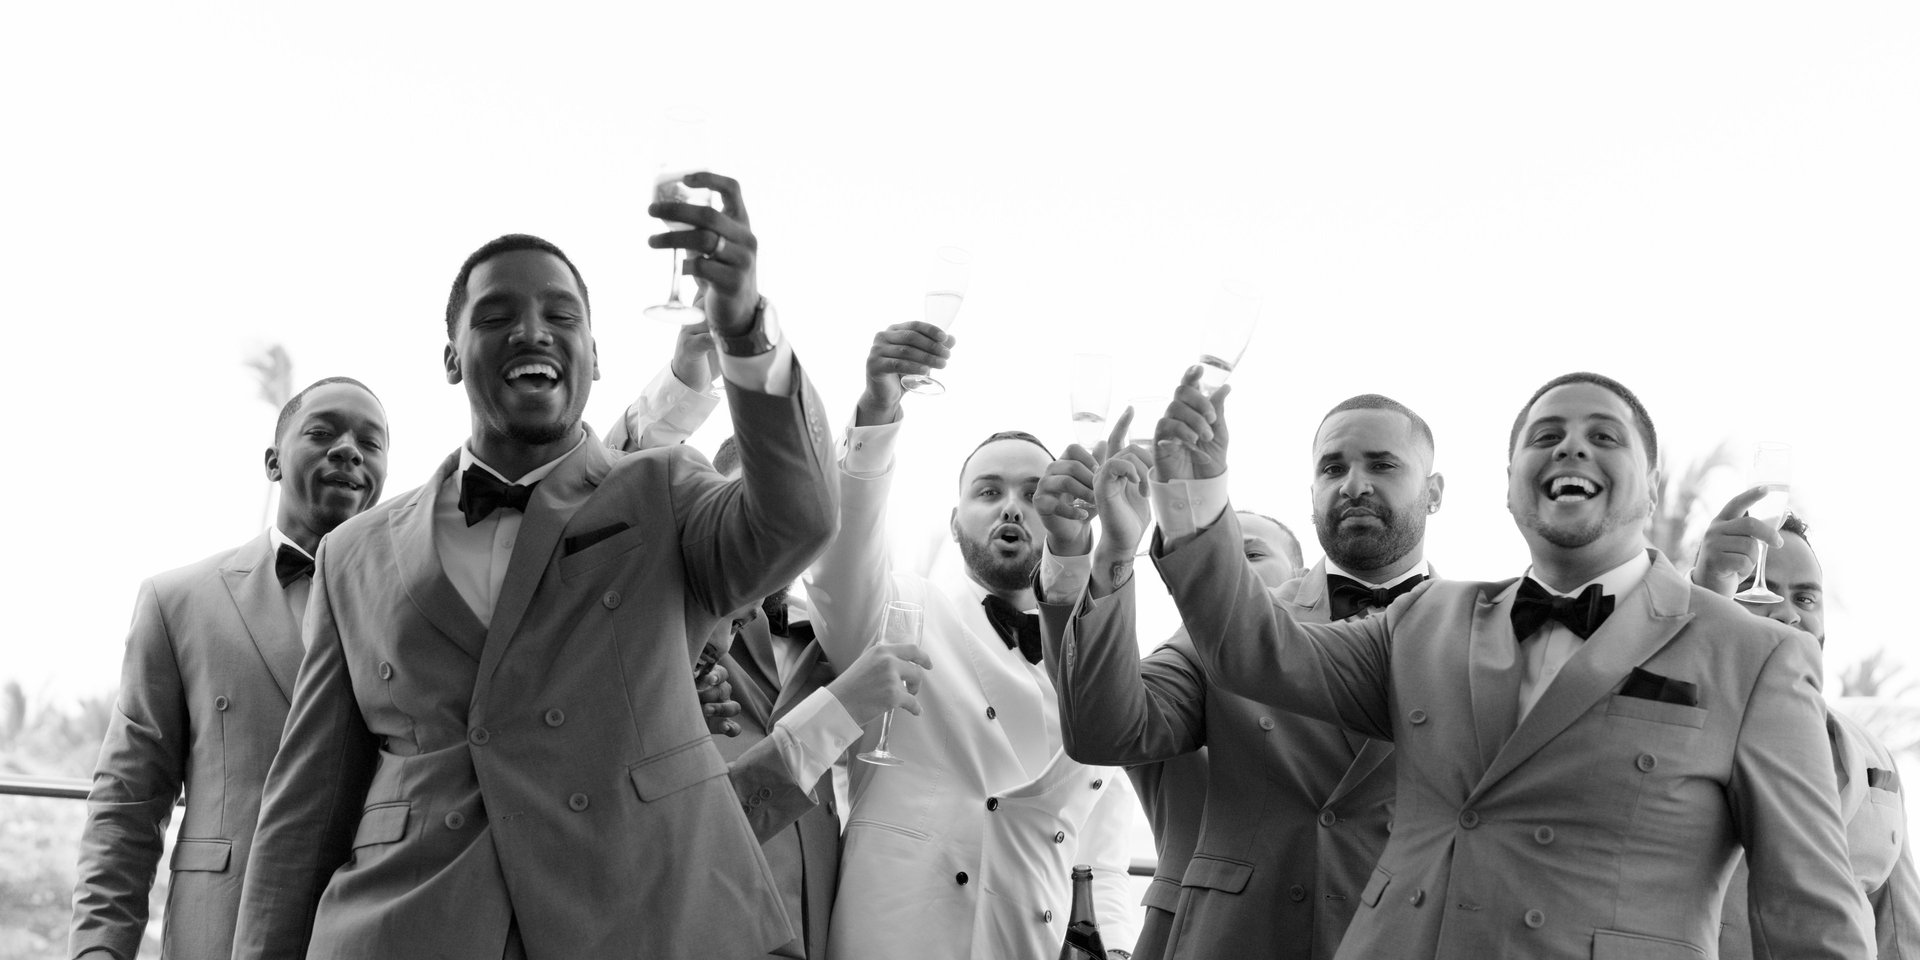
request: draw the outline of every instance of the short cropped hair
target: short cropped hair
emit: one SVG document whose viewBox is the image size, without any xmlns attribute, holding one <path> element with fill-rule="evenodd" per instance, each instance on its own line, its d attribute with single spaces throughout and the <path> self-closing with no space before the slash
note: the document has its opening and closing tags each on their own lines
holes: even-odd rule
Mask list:
<svg viewBox="0 0 1920 960">
<path fill-rule="evenodd" d="M 1305 567 L 1302 550 L 1298 536 L 1285 524 L 1273 517 L 1250 510 L 1241 510 L 1236 512 L 1247 515 L 1257 517 L 1275 525 L 1286 535 L 1287 542 L 1280 547 L 1296 570 L 1303 570 Z"/>
<path fill-rule="evenodd" d="M 1649 465 L 1658 465 L 1658 446 L 1656 430 L 1646 409 L 1637 396 L 1623 384 L 1606 376 L 1589 372 L 1572 372 L 1554 378 L 1536 390 L 1516 416 L 1511 429 L 1509 443 L 1509 459 L 1511 463 L 1515 445 L 1531 408 L 1544 394 L 1557 387 L 1572 383 L 1589 383 L 1613 393 L 1627 404 L 1635 416 L 1637 428 L 1647 448 Z"/>
<path fill-rule="evenodd" d="M 366 392 L 379 403 L 379 397 L 364 384 L 352 378 L 341 376 L 322 378 L 310 384 L 292 396 L 283 406 L 279 414 L 274 431 L 274 438 L 276 444 L 296 415 L 303 404 L 304 398 L 315 389 L 326 385 L 339 383 L 350 384 Z"/>
<path fill-rule="evenodd" d="M 712 463 L 716 471 L 724 476 L 730 474 L 741 465 L 740 455 L 735 437 L 730 435 L 721 442 L 714 455 Z"/>
<path fill-rule="evenodd" d="M 459 315 L 466 305 L 466 289 L 471 272 L 480 264 L 500 254 L 525 250 L 533 250 L 551 255 L 566 264 L 578 286 L 589 315 L 591 311 L 587 287 L 579 271 L 567 255 L 551 242 L 531 234 L 509 234 L 495 238 L 471 253 L 462 264 L 451 286 L 446 309 L 445 319 L 448 339 L 453 339 Z"/>
<path fill-rule="evenodd" d="M 1808 526 L 1804 519 L 1791 512 L 1786 513 L 1780 528 L 1783 533 L 1790 533 L 1799 537 L 1811 548 L 1811 544 L 1807 534 Z"/>
<path fill-rule="evenodd" d="M 963 461 L 956 483 L 964 483 L 966 467 L 974 455 L 986 446 L 1004 440 L 1017 440 L 1031 443 L 1040 448 L 1050 460 L 1056 459 L 1049 449 L 1035 436 L 1028 432 L 1015 430 L 997 432 L 989 436 L 975 447 Z"/>
<path fill-rule="evenodd" d="M 1333 415 L 1353 410 L 1385 410 L 1399 414 L 1409 420 L 1417 437 L 1429 453 L 1435 450 L 1434 436 L 1427 422 L 1413 410 L 1401 403 L 1383 395 L 1368 393 L 1354 396 L 1342 401 L 1327 412 L 1321 422 L 1322 427 Z"/>
</svg>

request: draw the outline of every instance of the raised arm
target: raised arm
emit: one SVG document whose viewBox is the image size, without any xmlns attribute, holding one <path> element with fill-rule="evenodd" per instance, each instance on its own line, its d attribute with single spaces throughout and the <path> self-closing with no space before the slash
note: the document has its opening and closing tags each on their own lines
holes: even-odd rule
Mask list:
<svg viewBox="0 0 1920 960">
<path fill-rule="evenodd" d="M 718 403 L 718 394 L 712 390 L 719 373 L 712 331 L 706 324 L 686 324 L 677 333 L 675 351 L 668 365 L 661 369 L 606 433 L 605 442 L 609 448 L 622 453 L 682 443 L 701 427 Z"/>
</svg>

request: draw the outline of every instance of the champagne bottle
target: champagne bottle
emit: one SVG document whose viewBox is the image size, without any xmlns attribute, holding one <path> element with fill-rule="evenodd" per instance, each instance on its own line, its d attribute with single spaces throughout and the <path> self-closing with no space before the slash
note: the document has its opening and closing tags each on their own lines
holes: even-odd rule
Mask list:
<svg viewBox="0 0 1920 960">
<path fill-rule="evenodd" d="M 1075 865 L 1072 870 L 1073 894 L 1070 920 L 1059 958 L 1063 960 L 1107 960 L 1107 952 L 1102 943 L 1093 911 L 1092 872 L 1089 865 Z"/>
</svg>

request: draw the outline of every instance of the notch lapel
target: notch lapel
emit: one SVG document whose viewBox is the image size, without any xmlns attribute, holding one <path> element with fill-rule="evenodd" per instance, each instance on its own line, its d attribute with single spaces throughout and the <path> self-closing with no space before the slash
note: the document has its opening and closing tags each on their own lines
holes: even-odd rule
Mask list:
<svg viewBox="0 0 1920 960">
<path fill-rule="evenodd" d="M 782 685 L 773 709 L 773 717 L 777 719 L 794 706 L 803 696 L 828 685 L 837 676 L 827 661 L 817 638 L 803 649 L 794 664 L 794 668 L 788 682 Z"/>
<path fill-rule="evenodd" d="M 433 534 L 433 519 L 441 486 L 449 474 L 457 467 L 459 456 L 457 450 L 443 462 L 430 481 L 411 498 L 388 515 L 388 529 L 391 546 L 400 581 L 413 603 L 432 624 L 476 662 L 480 659 L 485 632 L 484 627 L 446 575 Z"/>
<path fill-rule="evenodd" d="M 1514 730 L 1519 698 L 1520 673 L 1517 642 L 1513 635 L 1510 614 L 1512 601 L 1517 592 L 1519 581 L 1515 579 L 1493 595 L 1484 587 L 1477 598 L 1470 629 L 1469 646 L 1469 690 L 1480 771 L 1489 769 Z"/>
<path fill-rule="evenodd" d="M 1568 660 L 1503 747 L 1473 792 L 1476 797 L 1539 750 L 1621 683 L 1626 674 L 1652 657 L 1692 618 L 1688 600 L 1689 585 L 1657 551 L 1642 584 L 1621 597 L 1610 617 Z M 1508 707 L 1517 712 L 1517 690 Z M 1506 633 L 1511 637 L 1510 619 Z"/>
<path fill-rule="evenodd" d="M 305 649 L 301 637 L 301 624 L 294 619 L 275 571 L 271 537 L 263 532 L 239 551 L 229 566 L 222 569 L 221 575 L 239 615 L 270 675 L 289 704 Z"/>
<path fill-rule="evenodd" d="M 1356 754 L 1340 781 L 1325 800 L 1322 806 L 1329 806 L 1341 800 L 1373 772 L 1392 754 L 1393 744 L 1360 737 L 1348 731 L 1349 744 L 1358 739 L 1359 743 Z"/>
</svg>

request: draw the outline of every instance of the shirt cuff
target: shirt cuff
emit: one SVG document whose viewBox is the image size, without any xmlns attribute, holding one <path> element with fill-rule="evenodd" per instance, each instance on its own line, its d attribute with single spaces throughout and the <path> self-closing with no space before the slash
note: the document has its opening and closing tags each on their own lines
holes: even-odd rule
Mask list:
<svg viewBox="0 0 1920 960">
<path fill-rule="evenodd" d="M 1204 479 L 1160 481 L 1152 482 L 1150 494 L 1163 542 L 1170 544 L 1208 528 L 1220 518 L 1228 502 L 1227 489 L 1227 474 L 1223 473 L 1217 477 Z"/>
<path fill-rule="evenodd" d="M 794 783 L 810 792 L 837 760 L 862 735 L 862 729 L 830 690 L 823 688 L 815 691 L 776 722 L 771 735 Z"/>
<path fill-rule="evenodd" d="M 865 426 L 849 425 L 842 450 L 842 467 L 847 473 L 860 478 L 872 478 L 886 474 L 891 469 L 894 450 L 902 420 L 889 423 Z"/>
<path fill-rule="evenodd" d="M 719 404 L 718 394 L 689 386 L 678 379 L 669 366 L 662 368 L 634 402 L 627 407 L 620 420 L 606 438 L 607 445 L 614 450 L 630 451 L 677 444 L 687 439 L 703 424 Z"/>
<path fill-rule="evenodd" d="M 1092 561 L 1090 553 L 1076 556 L 1056 556 L 1044 543 L 1039 579 L 1042 593 L 1049 603 L 1062 604 L 1075 604 L 1085 592 L 1090 581 Z"/>
<path fill-rule="evenodd" d="M 716 348 L 721 375 L 729 382 L 744 389 L 767 394 L 784 395 L 791 391 L 793 352 L 783 333 L 772 351 L 749 357 L 734 356 Z"/>
</svg>

